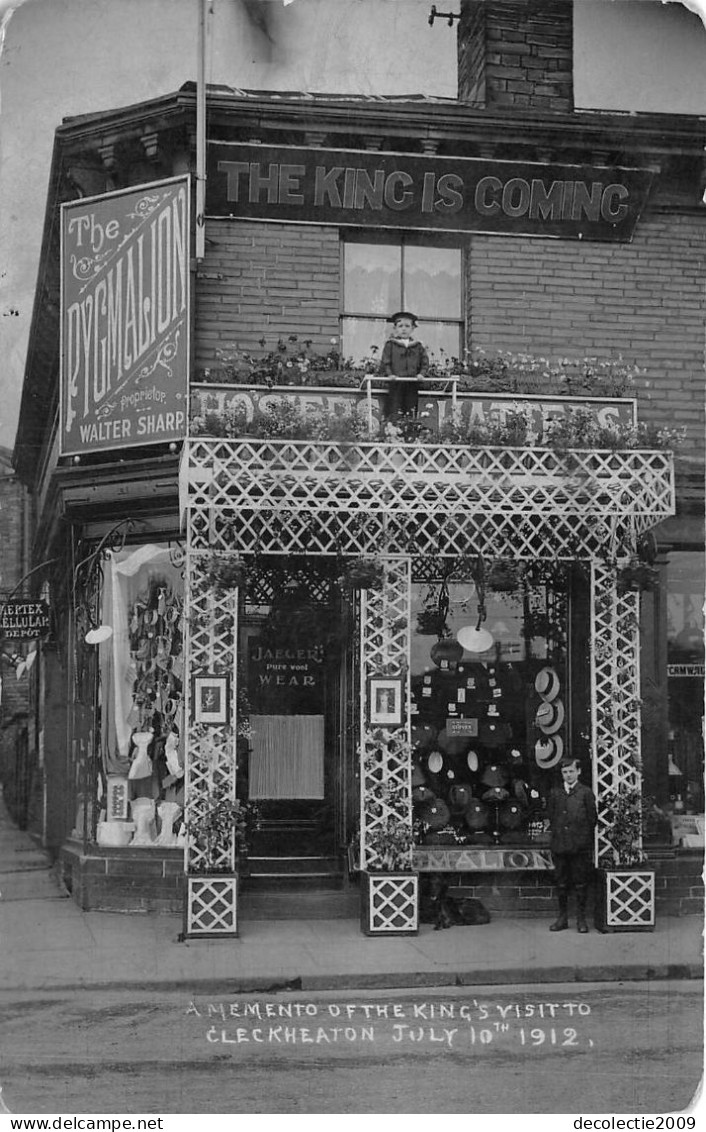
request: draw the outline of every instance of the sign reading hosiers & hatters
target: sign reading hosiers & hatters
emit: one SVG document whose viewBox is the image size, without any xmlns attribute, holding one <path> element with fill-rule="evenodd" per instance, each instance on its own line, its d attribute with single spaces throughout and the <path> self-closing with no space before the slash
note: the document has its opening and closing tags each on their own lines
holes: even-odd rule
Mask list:
<svg viewBox="0 0 706 1132">
<path fill-rule="evenodd" d="M 190 238 L 188 177 L 180 177 L 62 205 L 61 246 L 62 303 L 61 322 L 61 454 L 68 455 L 168 442 L 185 437 L 189 348 L 189 272 Z"/>
</svg>

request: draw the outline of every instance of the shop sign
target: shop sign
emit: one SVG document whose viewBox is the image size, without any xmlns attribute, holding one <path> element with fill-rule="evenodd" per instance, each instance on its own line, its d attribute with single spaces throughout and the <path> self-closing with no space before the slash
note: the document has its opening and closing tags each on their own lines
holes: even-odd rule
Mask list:
<svg viewBox="0 0 706 1132">
<path fill-rule="evenodd" d="M 61 205 L 61 455 L 72 455 L 175 441 L 185 437 L 189 348 L 189 271 L 190 237 L 188 177 L 181 177 Z"/>
<path fill-rule="evenodd" d="M 30 601 L 20 598 L 7 600 L 0 608 L 0 635 L 6 638 L 19 639 L 37 639 L 46 636 L 50 630 L 50 613 L 48 605 L 45 601 Z"/>
<path fill-rule="evenodd" d="M 668 677 L 691 677 L 704 678 L 706 671 L 706 666 L 702 663 L 687 663 L 683 664 L 668 664 L 667 669 L 667 673 Z"/>
<path fill-rule="evenodd" d="M 472 718 L 446 718 L 446 729 L 448 737 L 478 737 L 478 719 Z"/>
<path fill-rule="evenodd" d="M 636 418 L 635 400 L 564 397 L 555 399 L 513 394 L 486 396 L 470 393 L 458 395 L 458 408 L 463 419 L 469 419 L 478 424 L 489 423 L 505 413 L 521 409 L 526 412 L 529 421 L 528 438 L 532 443 L 540 443 L 547 424 L 551 419 L 565 415 L 568 411 L 588 408 L 594 412 L 598 423 L 603 426 L 617 425 L 626 426 L 634 425 Z M 303 410 L 349 413 L 356 404 L 363 413 L 366 406 L 366 395 L 354 389 L 309 390 L 290 387 L 206 385 L 193 389 L 192 413 L 196 416 L 210 412 L 221 414 L 226 410 L 243 409 L 248 422 L 263 415 L 267 408 L 286 398 Z M 420 393 L 418 411 L 420 418 L 433 429 L 438 428 L 453 413 L 450 395 Z M 382 417 L 383 395 L 372 395 L 372 409 L 374 420 L 378 423 Z"/>
<path fill-rule="evenodd" d="M 653 174 L 647 169 L 489 160 L 480 158 L 421 156 L 412 154 L 216 142 L 209 146 L 206 209 L 210 216 L 352 226 L 531 235 L 573 239 L 629 241 L 648 196 Z"/>
<path fill-rule="evenodd" d="M 483 848 L 447 848 L 436 846 L 414 848 L 414 868 L 418 871 L 486 871 L 549 870 L 554 868 L 553 860 L 549 849 L 518 848 L 499 849 Z"/>
</svg>

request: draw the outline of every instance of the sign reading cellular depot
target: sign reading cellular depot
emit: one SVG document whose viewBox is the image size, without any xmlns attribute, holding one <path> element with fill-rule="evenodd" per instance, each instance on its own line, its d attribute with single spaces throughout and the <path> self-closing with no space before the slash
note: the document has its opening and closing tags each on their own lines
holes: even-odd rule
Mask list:
<svg viewBox="0 0 706 1132">
<path fill-rule="evenodd" d="M 50 615 L 48 605 L 44 600 L 32 601 L 22 598 L 6 600 L 0 607 L 0 636 L 9 639 L 36 639 L 46 636 L 50 628 Z"/>
<path fill-rule="evenodd" d="M 169 442 L 182 438 L 186 431 L 186 402 L 189 348 L 189 177 L 181 177 L 62 205 L 62 236 L 61 453 L 66 455 Z"/>
<path fill-rule="evenodd" d="M 278 147 L 219 142 L 210 146 L 206 209 L 210 215 L 357 226 L 516 234 L 598 240 L 629 241 L 649 192 L 653 173 L 642 169 L 551 164 L 293 147 Z"/>
</svg>

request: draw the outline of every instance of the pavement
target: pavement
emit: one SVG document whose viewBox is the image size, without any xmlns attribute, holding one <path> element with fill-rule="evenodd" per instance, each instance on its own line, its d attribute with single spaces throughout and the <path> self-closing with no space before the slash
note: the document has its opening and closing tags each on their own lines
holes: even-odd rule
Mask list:
<svg viewBox="0 0 706 1132">
<path fill-rule="evenodd" d="M 14 827 L 0 799 L 0 991 L 49 991 L 75 988 L 190 989 L 200 993 L 435 987 L 703 978 L 702 916 L 659 917 L 654 931 L 579 935 L 573 926 L 566 932 L 549 933 L 549 920 L 499 917 L 482 926 L 457 926 L 436 932 L 432 925 L 422 925 L 417 936 L 376 938 L 363 936 L 357 919 L 249 921 L 240 924 L 240 938 L 181 940 L 182 920 L 177 914 L 84 912 L 60 886 L 49 858 L 29 834 Z"/>
</svg>

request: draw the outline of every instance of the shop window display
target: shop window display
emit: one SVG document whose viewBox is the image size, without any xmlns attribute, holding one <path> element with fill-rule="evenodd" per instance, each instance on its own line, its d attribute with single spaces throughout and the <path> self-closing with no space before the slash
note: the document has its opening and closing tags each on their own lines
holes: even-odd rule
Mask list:
<svg viewBox="0 0 706 1132">
<path fill-rule="evenodd" d="M 545 802 L 571 735 L 568 686 L 571 570 L 496 562 L 489 571 L 481 563 L 470 577 L 454 575 L 413 585 L 413 616 L 411 702 L 414 753 L 413 792 L 417 841 L 427 845 L 543 845 L 548 843 Z"/>
<path fill-rule="evenodd" d="M 98 794 L 102 808 L 96 834 L 100 844 L 136 847 L 171 847 L 179 844 L 180 818 L 183 810 L 184 750 L 183 704 L 183 578 L 167 547 L 147 545 L 111 553 L 105 566 L 101 602 L 101 622 L 113 632 L 99 643 L 101 739 L 101 773 Z"/>
<path fill-rule="evenodd" d="M 704 752 L 703 741 L 704 687 L 704 561 L 701 551 L 673 550 L 669 554 L 667 570 L 667 662 L 669 718 L 668 778 L 670 807 L 676 813 L 704 814 Z"/>
</svg>

